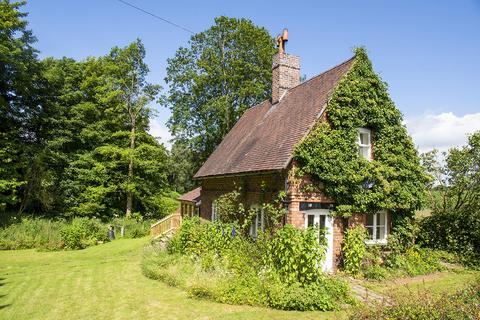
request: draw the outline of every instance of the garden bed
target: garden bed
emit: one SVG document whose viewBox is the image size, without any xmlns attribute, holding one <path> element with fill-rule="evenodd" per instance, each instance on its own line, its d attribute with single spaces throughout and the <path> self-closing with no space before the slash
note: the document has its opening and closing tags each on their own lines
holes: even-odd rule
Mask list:
<svg viewBox="0 0 480 320">
<path fill-rule="evenodd" d="M 213 223 L 207 222 L 202 224 L 196 219 L 183 221 L 181 228 L 169 242 L 165 251 L 157 245 L 152 245 L 147 249 L 142 266 L 143 272 L 146 276 L 183 289 L 193 298 L 207 299 L 224 303 L 263 306 L 285 310 L 339 310 L 346 304 L 354 303 L 347 283 L 340 278 L 322 273 L 320 269 L 323 249 L 318 242 L 313 230 L 300 231 L 289 225 L 279 229 L 274 234 L 260 236 L 254 241 L 241 234 L 235 234 L 235 225 L 217 222 Z"/>
</svg>

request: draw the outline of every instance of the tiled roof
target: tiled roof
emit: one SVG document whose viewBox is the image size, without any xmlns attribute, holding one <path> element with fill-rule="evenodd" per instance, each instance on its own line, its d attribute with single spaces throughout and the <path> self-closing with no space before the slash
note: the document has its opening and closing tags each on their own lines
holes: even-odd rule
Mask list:
<svg viewBox="0 0 480 320">
<path fill-rule="evenodd" d="M 178 200 L 183 201 L 196 202 L 200 199 L 201 187 L 197 187 L 197 188 L 190 191 L 182 195 L 178 198 Z"/>
<path fill-rule="evenodd" d="M 272 106 L 271 102 L 267 100 L 247 110 L 195 175 L 194 178 L 200 178 L 212 176 L 238 174 L 259 171 L 268 171 L 285 169 L 291 160 L 295 145 L 306 135 L 323 111 L 334 89 L 341 78 L 350 68 L 355 58 L 351 58 L 343 63 L 289 90 L 280 102 Z"/>
</svg>

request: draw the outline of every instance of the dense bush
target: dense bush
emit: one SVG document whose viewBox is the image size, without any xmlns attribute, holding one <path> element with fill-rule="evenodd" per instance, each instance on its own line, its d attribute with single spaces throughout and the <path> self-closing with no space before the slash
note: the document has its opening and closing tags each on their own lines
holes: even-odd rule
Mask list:
<svg viewBox="0 0 480 320">
<path fill-rule="evenodd" d="M 367 250 L 362 262 L 362 273 L 365 278 L 375 280 L 380 280 L 398 277 L 424 275 L 445 269 L 441 265 L 442 260 L 451 260 L 450 256 L 447 257 L 444 252 L 420 247 L 417 241 L 420 230 L 419 224 L 415 219 L 407 217 L 397 221 L 393 231 L 389 238 L 387 247 L 379 246 L 367 246 Z"/>
<path fill-rule="evenodd" d="M 334 278 L 325 278 L 319 277 L 313 282 L 303 285 L 298 282 L 289 284 L 281 281 L 274 281 L 269 283 L 267 290 L 267 302 L 268 306 L 278 309 L 287 310 L 298 310 L 302 311 L 313 310 L 335 310 L 339 308 L 338 301 L 352 301 L 348 295 L 349 290 L 348 285 L 344 282 Z"/>
<path fill-rule="evenodd" d="M 280 229 L 269 238 L 266 234 L 261 234 L 255 241 L 235 231 L 235 224 L 201 222 L 196 218 L 184 220 L 180 229 L 167 245 L 167 250 L 161 250 L 151 247 L 145 256 L 142 268 L 145 275 L 185 289 L 192 297 L 209 299 L 226 303 L 270 306 L 277 309 L 294 310 L 331 310 L 338 309 L 342 303 L 351 303 L 347 284 L 342 280 L 320 273 L 321 261 L 324 255 L 324 247 L 319 245 L 315 234 L 318 230 L 311 229 L 304 231 L 298 230 L 289 225 Z"/>
<path fill-rule="evenodd" d="M 138 221 L 134 219 L 117 219 L 110 223 L 104 223 L 97 219 L 90 219 L 83 217 L 70 220 L 55 220 L 35 218 L 24 218 L 3 228 L 0 228 L 0 250 L 5 250 L 26 249 L 35 248 L 45 250 L 78 249 L 82 249 L 98 243 L 108 241 L 108 225 L 114 225 L 116 229 L 116 236 L 120 238 L 120 226 L 124 226 L 125 233 L 124 237 L 131 238 L 146 236 L 149 233 L 151 221 L 143 220 Z"/>
<path fill-rule="evenodd" d="M 89 219 L 84 217 L 82 218 L 74 218 L 71 223 L 66 225 L 60 230 L 60 234 L 65 245 L 65 248 L 70 249 L 83 249 L 87 247 L 95 245 L 101 241 L 108 241 L 108 230 L 106 226 L 96 219 Z"/>
<path fill-rule="evenodd" d="M 435 249 L 444 250 L 458 254 L 463 258 L 463 262 L 472 266 L 480 266 L 480 211 L 475 212 L 464 210 L 454 210 L 450 211 L 440 212 L 435 213 L 428 217 L 424 218 L 421 222 L 421 231 L 419 235 L 419 241 L 421 245 Z"/>
<path fill-rule="evenodd" d="M 446 294 L 439 296 L 434 295 L 425 290 L 414 293 L 411 292 L 407 295 L 399 295 L 391 297 L 389 304 L 381 303 L 365 306 L 359 306 L 351 313 L 349 319 L 362 320 L 375 320 L 392 319 L 415 320 L 444 320 L 448 319 L 453 320 L 476 319 L 480 319 L 480 280 L 476 282 L 464 289 L 452 294 Z"/>
<path fill-rule="evenodd" d="M 317 232 L 325 232 L 314 228 L 309 228 L 304 231 L 298 229 L 287 223 L 284 227 L 277 230 L 273 238 L 267 242 L 266 259 L 266 264 L 272 268 L 281 278 L 283 282 L 290 283 L 298 282 L 304 284 L 315 282 L 320 274 L 320 266 L 325 256 L 326 240 L 324 235 L 319 236 L 323 243 L 319 244 Z"/>
<path fill-rule="evenodd" d="M 114 219 L 111 224 L 115 227 L 115 233 L 117 238 L 121 236 L 121 228 L 124 227 L 124 233 L 123 238 L 138 238 L 143 237 L 149 235 L 150 231 L 150 227 L 154 220 L 144 220 L 141 216 L 136 219 L 132 218 Z"/>
<path fill-rule="evenodd" d="M 23 218 L 20 222 L 12 224 L 4 228 L 0 228 L 0 250 L 6 250 L 40 248 L 47 250 L 57 250 L 64 247 L 64 243 L 62 238 L 60 235 L 60 231 L 66 224 L 66 222 L 62 220 L 50 220 L 35 218 Z"/>
<path fill-rule="evenodd" d="M 358 274 L 365 254 L 366 249 L 365 242 L 367 236 L 367 232 L 365 228 L 361 225 L 355 227 L 347 229 L 345 233 L 343 247 L 344 267 L 344 271 L 352 275 Z"/>
<path fill-rule="evenodd" d="M 393 253 L 387 256 L 385 262 L 385 266 L 393 272 L 397 276 L 407 275 L 412 276 L 422 275 L 432 273 L 438 271 L 443 270 L 438 257 L 435 253 L 427 249 L 421 249 L 413 247 L 414 248 L 409 249 L 404 253 Z"/>
</svg>

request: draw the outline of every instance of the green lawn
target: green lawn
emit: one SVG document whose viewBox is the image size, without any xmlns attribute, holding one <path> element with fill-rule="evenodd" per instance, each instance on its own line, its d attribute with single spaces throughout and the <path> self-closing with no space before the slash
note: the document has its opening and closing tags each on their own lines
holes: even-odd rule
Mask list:
<svg viewBox="0 0 480 320">
<path fill-rule="evenodd" d="M 345 313 L 321 312 L 288 312 L 244 306 L 234 306 L 191 299 L 181 290 L 169 287 L 160 282 L 148 279 L 142 275 L 140 267 L 143 248 L 149 239 L 119 240 L 80 251 L 40 252 L 32 250 L 8 251 L 0 251 L 0 319 L 220 319 L 337 319 L 345 317 Z"/>
<path fill-rule="evenodd" d="M 384 294 L 416 292 L 420 290 L 426 290 L 433 293 L 453 293 L 470 283 L 480 276 L 480 272 L 461 268 L 459 269 L 439 272 L 423 276 L 419 276 L 410 278 L 401 278 L 392 280 L 388 280 L 379 282 L 375 281 L 363 281 L 363 285 L 376 292 Z"/>
</svg>

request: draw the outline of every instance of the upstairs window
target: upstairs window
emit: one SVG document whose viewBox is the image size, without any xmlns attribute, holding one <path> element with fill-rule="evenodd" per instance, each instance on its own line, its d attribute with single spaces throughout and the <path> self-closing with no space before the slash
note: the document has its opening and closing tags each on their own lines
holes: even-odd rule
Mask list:
<svg viewBox="0 0 480 320">
<path fill-rule="evenodd" d="M 250 227 L 250 234 L 253 238 L 257 238 L 258 234 L 260 231 L 264 231 L 264 212 L 263 208 L 258 207 L 254 207 L 256 210 L 256 215 L 254 218 Z"/>
<path fill-rule="evenodd" d="M 371 160 L 371 130 L 364 128 L 359 128 L 358 131 L 358 138 L 357 142 L 359 149 L 359 155 L 363 158 L 369 161 Z"/>
<path fill-rule="evenodd" d="M 366 222 L 365 226 L 367 230 L 369 235 L 369 239 L 367 241 L 368 244 L 385 244 L 387 241 L 388 230 L 387 223 L 387 211 L 381 211 L 374 214 L 366 214 Z"/>
</svg>

